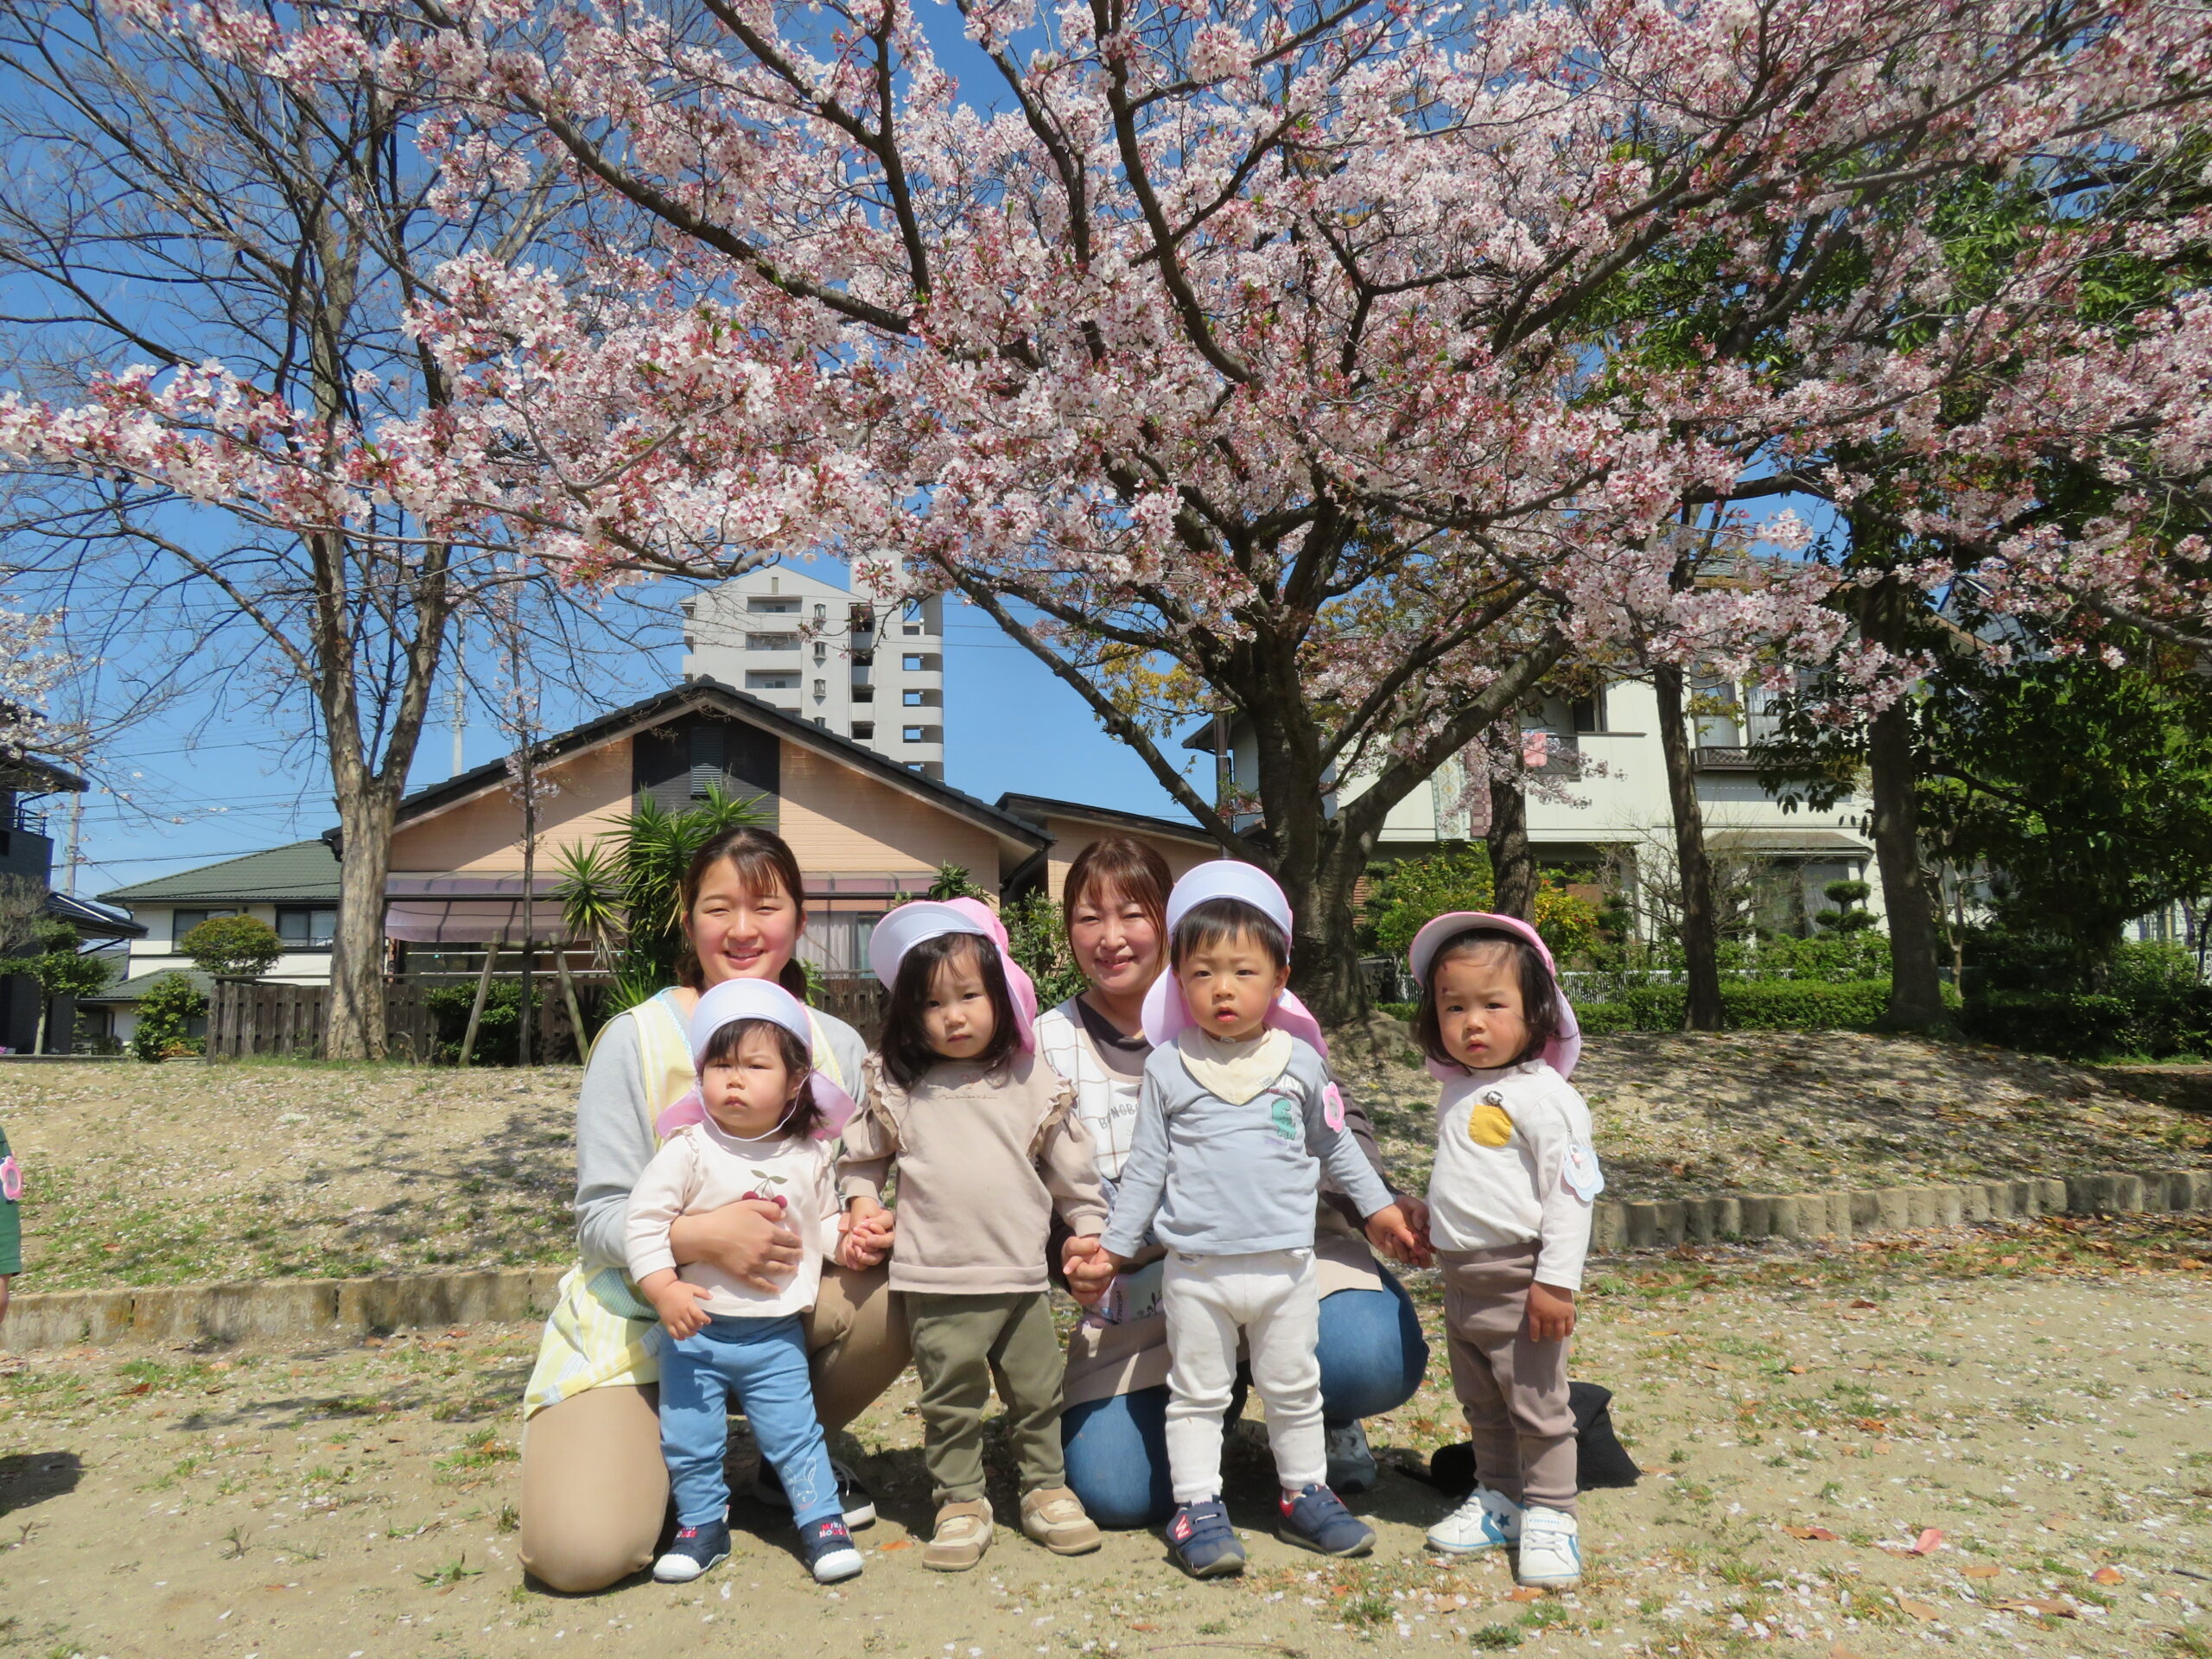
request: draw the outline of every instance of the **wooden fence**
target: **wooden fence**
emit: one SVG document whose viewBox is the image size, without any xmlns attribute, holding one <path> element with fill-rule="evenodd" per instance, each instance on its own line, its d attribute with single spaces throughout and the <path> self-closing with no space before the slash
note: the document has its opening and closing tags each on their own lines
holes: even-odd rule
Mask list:
<svg viewBox="0 0 2212 1659">
<path fill-rule="evenodd" d="M 321 1053 L 330 999 L 327 987 L 218 979 L 211 990 L 207 1017 L 206 1057 L 211 1060 L 259 1056 L 314 1058 Z M 393 1058 L 427 1064 L 435 1058 L 438 1022 L 427 1000 L 429 990 L 439 985 L 474 987 L 474 976 L 404 978 L 385 982 L 387 1051 Z M 881 1031 L 885 997 L 876 980 L 862 976 L 831 976 L 823 980 L 813 1005 L 853 1026 L 866 1044 L 873 1047 Z M 544 1054 L 569 1060 L 581 1052 L 558 982 L 542 973 L 535 980 L 538 1027 Z M 578 983 L 577 989 L 586 1019 L 595 1026 L 599 985 Z"/>
<path fill-rule="evenodd" d="M 872 1049 L 881 1033 L 887 998 L 880 984 L 870 976 L 828 976 L 819 981 L 820 990 L 811 1000 L 814 1007 L 851 1025 Z"/>
<path fill-rule="evenodd" d="M 218 979 L 213 986 L 208 1002 L 206 1054 L 210 1060 L 258 1056 L 315 1058 L 322 1052 L 330 996 L 328 987 Z M 434 1053 L 436 1022 L 421 984 L 403 979 L 385 985 L 387 1050 L 394 1058 L 428 1062 Z M 563 1012 L 560 1023 L 564 1033 L 568 1023 Z"/>
</svg>

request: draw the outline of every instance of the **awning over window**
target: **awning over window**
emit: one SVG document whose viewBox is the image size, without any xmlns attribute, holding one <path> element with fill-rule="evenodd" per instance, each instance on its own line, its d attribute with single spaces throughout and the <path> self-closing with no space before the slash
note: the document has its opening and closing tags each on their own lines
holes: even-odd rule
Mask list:
<svg viewBox="0 0 2212 1659">
<path fill-rule="evenodd" d="M 524 938 L 526 918 L 531 938 L 541 944 L 563 940 L 566 934 L 560 905 L 542 899 L 526 908 L 518 900 L 474 899 L 397 899 L 388 901 L 385 931 L 389 938 L 423 944 L 478 944 L 493 941 L 518 945 Z"/>
</svg>

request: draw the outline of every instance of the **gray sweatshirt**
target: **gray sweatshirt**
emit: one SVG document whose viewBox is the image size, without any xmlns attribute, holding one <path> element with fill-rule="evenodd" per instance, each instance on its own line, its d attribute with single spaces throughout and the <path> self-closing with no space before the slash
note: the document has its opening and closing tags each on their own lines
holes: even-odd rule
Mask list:
<svg viewBox="0 0 2212 1659">
<path fill-rule="evenodd" d="M 670 1017 L 664 1008 L 645 1005 L 616 1016 L 601 1032 L 592 1047 L 579 1095 L 576 1127 L 577 1183 L 575 1206 L 579 1256 L 588 1271 L 613 1266 L 627 1269 L 626 1223 L 630 1194 L 658 1148 L 652 1120 L 680 1096 L 689 1080 L 663 1100 L 647 1098 L 636 1020 Z M 814 1011 L 858 1106 L 867 1105 L 866 1046 L 850 1026 L 818 1010 Z"/>
<path fill-rule="evenodd" d="M 1350 1132 L 1327 1123 L 1329 1079 L 1325 1063 L 1310 1045 L 1294 1038 L 1291 1059 L 1280 1078 L 1243 1105 L 1230 1105 L 1194 1080 L 1173 1045 L 1155 1048 L 1147 1063 L 1131 1148 L 1123 1164 L 1105 1249 L 1120 1256 L 1135 1255 L 1150 1230 L 1160 1243 L 1188 1255 L 1218 1255 L 1311 1248 L 1314 1243 L 1317 1193 L 1323 1164 L 1366 1218 L 1389 1206 L 1392 1197 Z"/>
</svg>

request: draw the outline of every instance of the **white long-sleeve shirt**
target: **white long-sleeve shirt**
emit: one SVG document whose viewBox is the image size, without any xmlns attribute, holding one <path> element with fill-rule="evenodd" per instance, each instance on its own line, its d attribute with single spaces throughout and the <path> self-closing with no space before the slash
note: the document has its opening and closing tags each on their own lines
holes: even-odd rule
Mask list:
<svg viewBox="0 0 2212 1659">
<path fill-rule="evenodd" d="M 681 1280 L 711 1292 L 703 1306 L 711 1317 L 773 1319 L 805 1311 L 817 1299 L 823 1256 L 836 1249 L 839 1207 L 827 1145 L 800 1135 L 750 1141 L 730 1136 L 709 1120 L 684 1127 L 661 1146 L 638 1179 L 630 1195 L 626 1232 L 627 1266 L 633 1282 L 660 1268 L 676 1268 Z M 739 1281 L 706 1262 L 677 1265 L 670 1249 L 671 1226 L 677 1217 L 707 1212 L 747 1198 L 779 1196 L 785 1200 L 787 1224 L 802 1242 L 803 1254 L 789 1281 L 771 1294 Z"/>
<path fill-rule="evenodd" d="M 1472 1071 L 1445 1084 L 1437 1107 L 1437 1152 L 1428 1191 L 1432 1242 L 1440 1250 L 1478 1251 L 1534 1241 L 1541 1243 L 1535 1280 L 1559 1289 L 1579 1290 L 1590 1238 L 1592 1199 L 1602 1184 L 1592 1141 L 1591 1114 L 1581 1096 L 1547 1063 L 1534 1060 L 1508 1068 Z"/>
</svg>

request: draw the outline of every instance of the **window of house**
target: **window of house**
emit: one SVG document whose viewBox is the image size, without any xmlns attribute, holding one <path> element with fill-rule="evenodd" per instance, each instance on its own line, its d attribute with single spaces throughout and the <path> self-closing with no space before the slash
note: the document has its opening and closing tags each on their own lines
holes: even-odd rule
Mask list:
<svg viewBox="0 0 2212 1659">
<path fill-rule="evenodd" d="M 925 741 L 925 728 L 918 726 L 904 727 L 902 733 L 902 740 L 912 744 Z"/>
<path fill-rule="evenodd" d="M 826 602 L 817 602 L 814 607 L 814 616 L 817 620 L 826 620 L 827 612 Z"/>
<path fill-rule="evenodd" d="M 813 659 L 817 664 L 825 664 L 827 658 L 827 646 L 823 642 L 817 641 L 813 646 Z"/>
<path fill-rule="evenodd" d="M 868 685 L 855 685 L 851 690 L 852 700 L 856 702 L 872 702 L 874 699 L 874 687 Z"/>
<path fill-rule="evenodd" d="M 817 716 L 814 718 L 813 722 L 817 727 L 826 730 L 827 725 L 826 717 Z"/>
<path fill-rule="evenodd" d="M 851 734 L 855 741 L 868 741 L 874 738 L 874 728 L 873 721 L 856 721 L 852 725 Z"/>
<path fill-rule="evenodd" d="M 855 650 L 850 656 L 850 662 L 855 668 L 865 668 L 873 666 L 874 652 L 868 650 Z"/>
<path fill-rule="evenodd" d="M 201 923 L 213 918 L 235 916 L 240 913 L 237 908 L 177 908 L 172 914 L 172 941 L 181 941 L 185 936 Z"/>
<path fill-rule="evenodd" d="M 813 695 L 818 699 L 826 697 L 826 679 L 817 678 L 813 681 Z"/>
<path fill-rule="evenodd" d="M 903 706 L 912 707 L 925 706 L 923 693 L 918 690 L 906 690 L 902 695 Z"/>
<path fill-rule="evenodd" d="M 276 912 L 276 929 L 280 938 L 289 949 L 327 948 L 335 934 L 335 908 L 295 906 L 279 906 Z"/>
<path fill-rule="evenodd" d="M 710 788 L 721 786 L 724 779 L 724 733 L 717 727 L 702 724 L 690 727 L 688 735 L 690 799 L 706 799 Z"/>
<path fill-rule="evenodd" d="M 925 671 L 925 659 L 920 654 L 906 654 L 902 657 L 902 670 L 906 671 Z"/>
<path fill-rule="evenodd" d="M 1571 704 L 1571 729 L 1575 733 L 1601 733 L 1606 730 L 1605 694 L 1602 688 L 1591 696 L 1573 700 Z"/>
<path fill-rule="evenodd" d="M 780 652 L 798 649 L 800 642 L 796 632 L 749 632 L 747 637 L 747 650 L 759 652 Z"/>
</svg>

